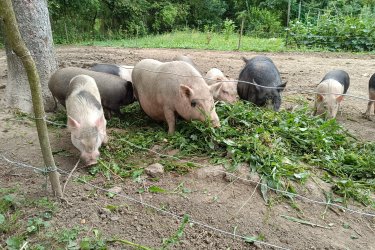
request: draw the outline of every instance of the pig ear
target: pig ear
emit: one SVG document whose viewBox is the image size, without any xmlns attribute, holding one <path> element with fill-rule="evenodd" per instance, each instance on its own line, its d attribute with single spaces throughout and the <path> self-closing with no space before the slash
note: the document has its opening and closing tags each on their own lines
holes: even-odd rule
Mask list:
<svg viewBox="0 0 375 250">
<path fill-rule="evenodd" d="M 95 125 L 96 127 L 100 128 L 104 128 L 105 125 L 105 121 L 104 116 L 100 116 L 102 117 L 98 118 L 98 120 L 96 120 Z"/>
<path fill-rule="evenodd" d="M 318 101 L 322 101 L 324 98 L 324 96 L 320 94 L 316 94 L 318 95 L 316 97 Z"/>
<path fill-rule="evenodd" d="M 211 95 L 216 96 L 217 96 L 222 86 L 222 82 L 220 82 L 209 86 L 210 91 Z"/>
<path fill-rule="evenodd" d="M 74 119 L 70 116 L 68 116 L 68 119 L 67 124 L 68 128 L 73 129 L 77 129 L 81 127 L 79 126 L 81 126 L 79 122 Z"/>
<path fill-rule="evenodd" d="M 286 86 L 287 82 L 285 82 L 277 86 L 277 88 L 278 92 L 279 92 L 283 91 Z"/>
<path fill-rule="evenodd" d="M 344 96 L 340 95 L 337 97 L 336 98 L 337 102 L 339 103 L 343 100 Z"/>
<path fill-rule="evenodd" d="M 180 94 L 183 96 L 185 96 L 190 99 L 193 96 L 194 92 L 189 86 L 182 84 L 180 86 Z"/>
</svg>

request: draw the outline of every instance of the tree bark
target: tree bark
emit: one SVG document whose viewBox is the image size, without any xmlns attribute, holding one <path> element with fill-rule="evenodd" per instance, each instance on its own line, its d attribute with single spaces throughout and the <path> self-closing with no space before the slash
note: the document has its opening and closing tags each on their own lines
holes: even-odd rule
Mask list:
<svg viewBox="0 0 375 250">
<path fill-rule="evenodd" d="M 12 0 L 14 10 L 21 35 L 36 62 L 36 66 L 40 77 L 42 88 L 42 93 L 44 104 L 46 111 L 51 111 L 54 107 L 54 100 L 48 88 L 48 81 L 50 76 L 58 67 L 54 50 L 53 45 L 52 33 L 51 28 L 46 0 Z M 7 57 L 8 75 L 8 79 L 6 88 L 5 99 L 6 107 L 15 108 L 27 113 L 32 113 L 31 95 L 28 84 L 28 79 L 20 58 L 14 54 L 13 50 L 9 46 L 8 36 L 5 34 L 5 44 Z"/>
<path fill-rule="evenodd" d="M 8 45 L 14 52 L 14 57 L 17 56 L 21 61 L 28 78 L 29 86 L 29 92 L 31 92 L 33 108 L 35 117 L 39 140 L 46 168 L 49 172 L 48 173 L 54 194 L 59 197 L 62 197 L 62 191 L 59 179 L 59 174 L 56 170 L 55 164 L 50 146 L 47 127 L 44 117 L 45 117 L 40 80 L 34 60 L 22 39 L 17 23 L 11 0 L 0 0 L 0 17 L 2 17 L 4 22 L 4 29 L 7 39 Z"/>
</svg>

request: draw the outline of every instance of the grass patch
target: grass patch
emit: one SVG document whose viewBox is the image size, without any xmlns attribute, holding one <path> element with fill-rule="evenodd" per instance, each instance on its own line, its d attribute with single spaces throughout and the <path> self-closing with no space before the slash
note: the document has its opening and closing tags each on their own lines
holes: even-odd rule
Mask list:
<svg viewBox="0 0 375 250">
<path fill-rule="evenodd" d="M 223 34 L 217 33 L 206 33 L 193 30 L 191 31 L 177 31 L 170 33 L 158 35 L 150 35 L 139 38 L 133 38 L 117 40 L 93 41 L 79 43 L 79 45 L 109 46 L 114 47 L 141 48 L 170 48 L 193 49 L 216 50 L 230 51 L 237 50 L 238 46 L 238 35 L 232 34 L 227 37 Z M 284 40 L 283 38 L 272 38 L 268 39 L 244 36 L 241 43 L 241 51 L 248 51 L 269 52 L 284 51 L 286 50 Z"/>
<path fill-rule="evenodd" d="M 229 171 L 236 169 L 239 164 L 246 162 L 250 167 L 249 171 L 254 171 L 262 175 L 262 181 L 270 187 L 294 192 L 294 182 L 304 183 L 312 173 L 320 175 L 324 180 L 333 184 L 335 193 L 341 195 L 343 203 L 351 198 L 375 208 L 375 204 L 370 195 L 375 191 L 375 174 L 374 157 L 375 144 L 358 141 L 352 136 L 335 120 L 324 120 L 318 117 L 312 117 L 306 105 L 295 112 L 282 111 L 276 112 L 257 107 L 245 102 L 239 102 L 234 105 L 219 103 L 216 110 L 221 120 L 221 127 L 214 129 L 201 122 L 186 122 L 181 120 L 177 122 L 176 133 L 168 136 L 166 125 L 152 122 L 140 109 L 136 103 L 123 109 L 125 119 L 113 119 L 108 122 L 109 126 L 112 130 L 112 137 L 108 146 L 102 148 L 102 163 L 92 168 L 93 173 L 103 173 L 110 179 L 112 174 L 117 174 L 121 176 L 137 178 L 148 164 L 159 162 L 165 165 L 169 171 L 185 173 L 195 165 L 168 158 L 159 158 L 155 154 L 134 147 L 130 143 L 149 149 L 154 148 L 158 151 L 164 153 L 174 150 L 176 156 L 190 161 L 193 157 L 208 160 L 212 163 L 223 163 Z M 267 190 L 261 192 L 266 196 Z"/>
<path fill-rule="evenodd" d="M 20 249 L 27 241 L 30 249 L 44 249 L 42 245 L 30 243 L 36 238 L 40 237 L 49 226 L 49 221 L 57 210 L 56 204 L 47 198 L 25 198 L 21 191 L 17 188 L 0 188 L 0 249 Z"/>
<path fill-rule="evenodd" d="M 364 204 L 375 208 L 375 202 L 371 197 L 375 190 L 375 154 L 375 143 L 366 143 L 358 141 L 343 128 L 335 119 L 327 120 L 311 116 L 306 104 L 294 112 L 284 111 L 277 112 L 256 107 L 247 102 L 239 102 L 234 105 L 230 105 L 220 102 L 217 106 L 217 112 L 221 120 L 221 127 L 214 129 L 201 122 L 195 121 L 189 122 L 178 120 L 175 134 L 168 136 L 166 123 L 155 123 L 141 110 L 139 104 L 135 103 L 122 109 L 123 117 L 110 119 L 107 126 L 111 131 L 111 139 L 109 144 L 101 149 L 101 162 L 89 170 L 92 175 L 102 174 L 110 181 L 114 174 L 123 177 L 130 177 L 137 181 L 143 173 L 144 168 L 150 164 L 158 162 L 164 165 L 167 171 L 174 171 L 181 174 L 188 172 L 196 165 L 165 157 L 160 157 L 148 151 L 139 149 L 135 145 L 143 148 L 152 149 L 165 154 L 174 150 L 174 155 L 182 159 L 197 162 L 223 163 L 229 171 L 234 170 L 242 163 L 247 163 L 250 167 L 249 171 L 257 172 L 261 175 L 262 181 L 270 187 L 295 192 L 295 182 L 303 184 L 312 174 L 317 175 L 334 186 L 333 191 L 342 197 L 340 201 L 345 203 L 348 199 L 352 198 Z M 262 193 L 266 200 L 268 190 L 263 188 Z M 65 117 L 58 116 L 61 122 Z"/>
</svg>

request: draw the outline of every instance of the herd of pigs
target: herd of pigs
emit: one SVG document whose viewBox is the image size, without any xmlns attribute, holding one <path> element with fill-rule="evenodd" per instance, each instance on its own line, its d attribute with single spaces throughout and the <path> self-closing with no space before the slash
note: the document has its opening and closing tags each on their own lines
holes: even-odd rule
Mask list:
<svg viewBox="0 0 375 250">
<path fill-rule="evenodd" d="M 144 59 L 133 66 L 124 66 L 108 64 L 96 64 L 90 70 L 81 68 L 71 67 L 59 69 L 51 76 L 48 85 L 55 99 L 66 108 L 67 116 L 67 126 L 71 134 L 72 143 L 81 153 L 81 158 L 87 166 L 97 163 L 100 144 L 109 142 L 106 132 L 106 119 L 110 119 L 113 114 L 119 114 L 121 107 L 138 101 L 144 112 L 154 120 L 167 122 L 168 128 L 168 133 L 174 133 L 177 115 L 186 120 L 195 120 L 204 121 L 208 118 L 213 127 L 220 126 L 219 118 L 215 110 L 215 101 L 219 100 L 224 102 L 233 103 L 240 99 L 249 101 L 258 106 L 266 106 L 278 111 L 281 104 L 281 93 L 286 86 L 286 82 L 282 83 L 279 71 L 271 59 L 265 56 L 256 56 L 250 59 L 243 58 L 245 65 L 241 71 L 237 80 L 229 79 L 217 68 L 210 69 L 204 77 L 192 59 L 186 56 L 179 55 L 169 62 L 162 62 L 151 59 Z M 342 70 L 332 70 L 325 75 L 316 89 L 314 115 L 326 114 L 329 118 L 335 118 L 342 100 L 350 85 L 350 79 L 348 73 Z M 375 100 L 375 73 L 369 80 L 369 100 Z M 371 107 L 375 102 L 369 101 L 365 115 L 369 118 Z"/>
</svg>

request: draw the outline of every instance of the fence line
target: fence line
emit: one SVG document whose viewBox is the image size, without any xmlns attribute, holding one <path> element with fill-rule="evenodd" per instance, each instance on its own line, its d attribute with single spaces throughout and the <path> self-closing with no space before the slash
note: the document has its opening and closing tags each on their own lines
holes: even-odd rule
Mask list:
<svg viewBox="0 0 375 250">
<path fill-rule="evenodd" d="M 171 212 L 147 203 L 127 195 L 125 195 L 120 193 L 116 193 L 116 195 L 131 201 L 153 209 L 157 211 L 178 219 L 182 221 L 183 217 Z M 204 223 L 194 219 L 191 219 L 189 216 L 189 221 L 202 227 L 217 232 L 227 235 L 231 236 L 231 237 L 244 240 L 248 240 L 248 237 L 229 232 L 210 225 Z M 267 246 L 272 247 L 279 249 L 288 250 L 289 248 L 284 247 L 265 242 L 266 241 L 255 240 L 257 239 L 251 239 L 251 241 Z M 92 184 L 84 180 L 82 180 L 83 183 L 98 190 L 109 193 L 111 193 L 112 192 L 108 189 L 103 188 Z M 31 167 L 21 163 L 12 161 L 9 161 L 9 163 L 25 168 L 28 168 Z M 43 170 L 36 168 L 31 166 L 34 169 Z M 77 176 L 76 174 L 70 173 L 73 175 Z"/>
<path fill-rule="evenodd" d="M 370 213 L 362 212 L 358 210 L 349 209 L 337 204 L 318 201 L 313 200 L 304 196 L 292 193 L 285 191 L 272 188 L 265 184 L 258 182 L 242 178 L 228 172 L 220 170 L 214 170 L 216 171 L 231 175 L 232 176 L 243 181 L 256 183 L 258 187 L 258 185 L 266 185 L 270 189 L 282 193 L 287 194 L 304 199 L 310 202 L 328 206 L 331 205 L 350 212 L 366 216 L 375 217 L 375 214 Z M 130 196 L 118 193 L 115 195 L 117 195 L 131 201 L 153 209 L 157 211 L 181 220 L 183 217 L 169 211 L 164 210 L 155 206 L 134 198 Z M 244 240 L 248 239 L 246 236 L 240 235 L 226 231 L 193 219 L 188 219 L 193 223 L 210 230 Z M 140 149 L 152 152 L 161 156 L 171 158 L 185 162 L 194 164 L 202 167 L 206 167 L 201 164 L 177 158 L 178 157 L 162 154 L 150 149 L 144 148 L 127 141 L 124 141 L 131 145 Z M 7 162 L 22 168 L 28 168 L 37 169 L 41 173 L 42 173 L 41 169 L 25 164 L 8 160 L 6 157 L 2 156 Z M 257 240 L 252 240 L 252 241 L 263 245 L 273 247 L 279 249 L 289 249 L 284 247 L 268 243 L 263 241 Z M 102 188 L 87 182 L 83 180 L 83 183 L 104 192 L 111 192 L 110 190 Z M 65 170 L 57 169 L 63 172 L 67 172 Z"/>
<path fill-rule="evenodd" d="M 211 172 L 219 172 L 230 175 L 234 177 L 243 181 L 248 182 L 254 183 L 258 185 L 265 186 L 271 190 L 272 190 L 278 193 L 281 193 L 300 198 L 310 202 L 328 206 L 329 205 L 331 205 L 341 209 L 349 211 L 352 213 L 373 217 L 375 217 L 375 214 L 372 213 L 362 212 L 360 210 L 356 210 L 348 208 L 345 207 L 334 203 L 319 201 L 314 200 L 304 196 L 286 191 L 277 189 L 270 187 L 266 184 L 256 181 L 250 180 L 236 176 L 237 175 L 221 170 L 214 170 Z M 128 141 L 119 139 L 122 141 L 136 148 L 151 152 L 163 157 L 171 158 L 180 161 L 187 163 L 193 164 L 202 167 L 206 167 L 205 165 L 186 160 L 173 156 L 160 153 L 154 150 L 145 148 Z"/>
<path fill-rule="evenodd" d="M 325 92 L 323 93 L 317 92 L 313 90 L 309 91 L 310 90 L 304 90 L 300 89 L 303 87 L 297 88 L 293 88 L 289 89 L 286 87 L 287 88 L 284 92 L 291 92 L 293 91 L 298 92 L 304 94 L 308 93 L 315 94 L 329 95 L 330 94 L 347 96 L 350 97 L 367 101 L 374 101 L 375 103 L 375 100 L 369 99 L 364 97 L 348 94 L 329 92 Z M 205 80 L 208 80 L 215 81 L 216 79 L 209 78 L 199 75 L 194 76 L 190 75 L 185 75 L 179 74 L 172 72 L 168 72 L 158 71 L 142 68 L 138 68 L 134 70 L 142 70 L 154 73 L 159 73 L 178 76 L 183 77 L 190 77 L 201 78 Z M 240 80 L 216 80 L 219 82 L 232 82 L 237 83 L 239 82 L 248 84 L 267 89 L 285 89 L 280 87 L 274 86 L 265 86 L 257 84 L 255 81 L 252 82 Z"/>
<path fill-rule="evenodd" d="M 50 172 L 58 171 L 61 173 L 62 173 L 66 174 L 67 172 L 63 170 L 56 167 L 57 168 L 51 168 L 47 167 L 43 169 L 44 168 L 39 168 L 32 166 L 31 165 L 19 162 L 16 162 L 9 159 L 3 155 L 0 155 L 7 163 L 14 165 L 20 168 L 27 168 L 32 169 L 37 173 L 41 173 L 39 174 L 45 175 L 49 173 Z"/>
<path fill-rule="evenodd" d="M 124 195 L 119 193 L 115 195 L 117 195 L 124 198 L 148 207 L 152 208 L 157 211 L 171 216 L 181 220 L 183 219 L 183 216 L 180 216 L 169 211 L 164 210 L 155 206 L 136 199 L 130 196 Z M 231 236 L 235 238 L 239 238 L 247 241 L 247 237 L 229 232 L 215 227 L 211 226 L 199 221 L 189 218 L 189 221 L 202 227 L 210 229 L 217 232 Z M 272 247 L 279 249 L 290 249 L 288 248 L 287 248 L 275 245 L 263 241 L 257 240 L 252 240 L 254 239 L 251 240 L 260 244 Z M 105 192 L 110 192 L 109 190 L 96 186 L 86 182 L 83 182 L 86 184 L 92 187 L 102 191 Z"/>
<path fill-rule="evenodd" d="M 306 34 L 308 35 L 291 35 L 295 38 L 307 38 L 305 37 L 312 38 L 364 38 L 368 39 L 372 37 L 358 36 L 331 36 L 315 35 L 310 35 Z M 326 42 L 329 43 L 329 41 Z"/>
</svg>

